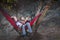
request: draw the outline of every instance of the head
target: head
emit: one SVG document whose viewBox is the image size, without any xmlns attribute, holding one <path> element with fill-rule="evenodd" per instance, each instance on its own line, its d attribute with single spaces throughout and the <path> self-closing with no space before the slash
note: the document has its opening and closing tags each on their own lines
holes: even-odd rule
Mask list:
<svg viewBox="0 0 60 40">
<path fill-rule="evenodd" d="M 22 20 L 25 20 L 25 18 L 23 17 L 19 18 Z"/>
<path fill-rule="evenodd" d="M 26 17 L 31 18 L 30 14 L 29 16 Z"/>
</svg>

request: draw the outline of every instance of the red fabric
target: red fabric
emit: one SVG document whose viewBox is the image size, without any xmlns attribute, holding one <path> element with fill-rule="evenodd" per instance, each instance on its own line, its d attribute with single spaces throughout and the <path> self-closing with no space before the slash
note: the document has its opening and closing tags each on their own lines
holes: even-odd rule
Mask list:
<svg viewBox="0 0 60 40">
<path fill-rule="evenodd" d="M 30 23 L 31 27 L 34 23 L 38 18 L 39 16 L 40 18 L 41 14 L 38 14 L 38 15 L 34 17 L 32 21 Z"/>
<path fill-rule="evenodd" d="M 1 13 L 2 11 L 3 16 L 12 24 L 10 25 L 14 25 L 12 26 L 17 30 L 18 29 L 17 25 L 16 25 L 14 20 L 7 14 L 9 13 L 7 13 L 2 10 L 0 10 Z M 30 23 L 31 27 L 33 25 L 36 20 L 37 20 L 40 15 L 41 17 L 41 14 L 38 14 L 38 15 L 34 17 L 32 21 Z"/>
<path fill-rule="evenodd" d="M 12 19 L 11 18 L 6 12 L 0 10 L 0 13 L 1 11 L 3 15 L 11 24 L 11 26 L 12 24 L 14 28 L 17 29 L 18 29 L 17 25 L 16 25 L 14 20 Z"/>
</svg>

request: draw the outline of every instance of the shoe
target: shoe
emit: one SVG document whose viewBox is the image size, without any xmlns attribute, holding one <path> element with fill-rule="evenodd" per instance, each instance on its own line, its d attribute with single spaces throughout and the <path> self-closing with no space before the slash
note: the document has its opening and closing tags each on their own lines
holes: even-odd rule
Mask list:
<svg viewBox="0 0 60 40">
<path fill-rule="evenodd" d="M 28 37 L 32 37 L 33 35 L 33 33 L 28 33 L 27 35 Z"/>
</svg>

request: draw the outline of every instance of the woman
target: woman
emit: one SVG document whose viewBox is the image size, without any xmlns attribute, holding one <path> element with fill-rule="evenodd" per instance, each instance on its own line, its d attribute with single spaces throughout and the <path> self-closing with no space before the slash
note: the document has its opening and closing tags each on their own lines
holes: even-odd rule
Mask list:
<svg viewBox="0 0 60 40">
<path fill-rule="evenodd" d="M 16 16 L 11 16 L 11 18 L 13 18 L 16 24 L 20 29 L 23 24 L 18 20 Z"/>
</svg>

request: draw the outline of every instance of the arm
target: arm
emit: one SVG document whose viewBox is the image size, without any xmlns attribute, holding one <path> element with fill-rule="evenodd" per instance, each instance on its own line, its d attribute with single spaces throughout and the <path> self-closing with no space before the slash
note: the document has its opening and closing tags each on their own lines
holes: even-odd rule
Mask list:
<svg viewBox="0 0 60 40">
<path fill-rule="evenodd" d="M 12 18 L 16 21 L 17 21 L 17 17 L 15 16 L 11 16 L 11 18 Z"/>
</svg>

